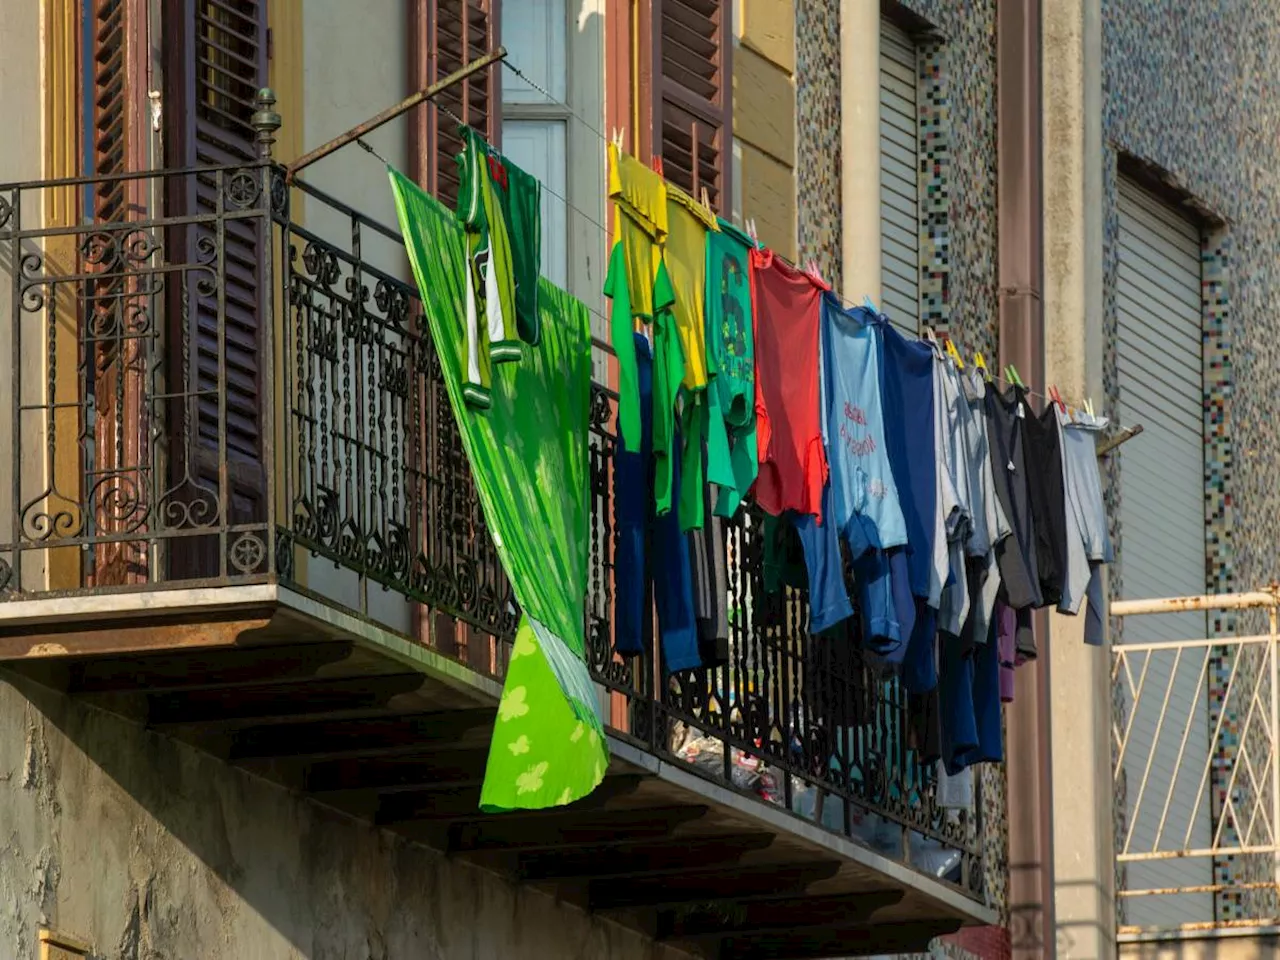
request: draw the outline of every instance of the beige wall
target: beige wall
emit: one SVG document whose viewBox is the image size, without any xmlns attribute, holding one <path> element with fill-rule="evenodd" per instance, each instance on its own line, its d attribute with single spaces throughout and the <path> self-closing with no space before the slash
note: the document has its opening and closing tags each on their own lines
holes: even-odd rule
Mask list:
<svg viewBox="0 0 1280 960">
<path fill-rule="evenodd" d="M 1044 0 L 1044 129 L 1045 378 L 1067 396 L 1099 396 L 1102 392 L 1102 259 L 1101 20 L 1098 0 Z M 1109 649 L 1083 645 L 1083 618 L 1051 614 L 1049 636 L 1053 799 L 1055 914 L 1059 958 L 1074 960 L 1105 960 L 1116 955 L 1110 716 L 1111 698 Z"/>
<path fill-rule="evenodd" d="M 301 137 L 281 144 L 284 150 L 312 150 L 408 95 L 407 0 L 381 0 L 373 17 L 368 7 L 343 0 L 275 0 L 281 12 L 301 17 L 300 42 L 296 35 L 288 51 L 302 62 L 289 72 L 281 64 L 275 75 L 287 83 L 301 74 L 301 108 L 283 100 L 279 106 L 287 123 L 301 114 Z M 307 183 L 330 195 L 333 199 L 398 232 L 396 214 L 386 171 L 381 161 L 353 143 L 320 160 L 300 175 Z M 392 628 L 406 633 L 412 630 L 412 605 L 396 593 L 375 589 L 362 596 L 358 575 L 327 560 L 296 554 L 294 563 L 300 579 L 312 589 L 353 609 L 368 609 L 369 614 Z M 350 217 L 312 198 L 298 219 L 341 252 L 352 252 L 352 223 Z M 410 280 L 409 270 L 398 243 L 362 226 L 360 255 L 366 262 Z M 365 142 L 402 171 L 408 167 L 408 123 L 400 118 L 365 136 Z"/>
<path fill-rule="evenodd" d="M 0 141 L 0 183 L 40 179 L 45 172 L 43 143 L 45 132 L 42 21 L 44 4 L 28 0 L 22 3 L 0 2 L 0 117 L 4 117 L 5 135 Z M 42 313 L 13 313 L 11 278 L 20 265 L 15 262 L 9 241 L 0 245 L 0 283 L 4 292 L 0 297 L 0 369 L 11 369 L 14 347 L 13 332 L 20 322 L 23 336 L 23 403 L 43 403 L 44 346 Z M 0 543 L 12 537 L 12 461 L 8 455 L 13 445 L 11 412 L 13 403 L 12 378 L 5 375 L 0 388 L 0 452 L 0 516 Z M 24 421 L 24 454 L 32 454 L 23 467 L 24 497 L 33 496 L 45 487 L 46 476 L 41 436 Z M 23 571 L 24 585 L 39 586 L 45 581 L 44 553 L 37 553 Z M 35 209 L 22 211 L 22 227 L 41 227 L 43 210 L 37 198 Z M 25 245 L 23 252 L 42 252 L 34 243 Z"/>
<path fill-rule="evenodd" d="M 734 189 L 742 197 L 742 217 L 755 220 L 761 241 L 789 258 L 796 258 L 795 140 L 796 136 L 795 63 L 795 0 L 743 0 L 735 10 L 738 45 L 733 52 L 733 94 L 734 134 L 740 154 L 738 173 L 741 182 Z"/>
<path fill-rule="evenodd" d="M 402 99 L 409 93 L 406 37 L 407 0 L 381 0 L 373 16 L 369 7 L 344 0 L 301 0 L 302 36 L 303 150 L 314 148 Z M 308 182 L 368 216 L 390 226 L 397 221 L 386 173 L 380 161 L 353 144 L 317 162 L 302 175 Z M 408 123 L 402 120 L 385 125 L 364 138 L 377 152 L 402 170 L 408 166 Z M 349 242 L 350 230 L 344 218 L 308 207 L 308 226 L 329 238 Z M 371 254 L 372 263 L 387 262 L 385 249 L 365 252 L 383 254 L 381 261 Z"/>
</svg>

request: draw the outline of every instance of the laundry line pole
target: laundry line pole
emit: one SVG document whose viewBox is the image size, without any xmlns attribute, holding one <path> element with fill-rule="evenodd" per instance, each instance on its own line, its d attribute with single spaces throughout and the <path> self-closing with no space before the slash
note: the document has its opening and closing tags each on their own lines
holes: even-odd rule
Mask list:
<svg viewBox="0 0 1280 960">
<path fill-rule="evenodd" d="M 507 52 L 506 47 L 500 45 L 487 54 L 466 64 L 462 67 L 424 89 L 419 91 L 298 158 L 286 168 L 287 172 L 286 179 L 291 182 L 298 172 L 343 147 L 359 139 L 418 105 L 432 99 L 442 92 L 506 58 Z"/>
</svg>

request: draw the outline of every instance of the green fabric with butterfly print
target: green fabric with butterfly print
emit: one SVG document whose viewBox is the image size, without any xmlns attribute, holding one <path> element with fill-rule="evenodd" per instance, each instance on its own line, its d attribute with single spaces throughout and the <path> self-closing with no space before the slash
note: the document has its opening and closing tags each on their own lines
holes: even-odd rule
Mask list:
<svg viewBox="0 0 1280 960">
<path fill-rule="evenodd" d="M 587 464 L 590 393 L 590 339 L 586 307 L 565 292 L 541 278 L 538 299 L 542 334 L 537 345 L 526 345 L 521 362 L 494 366 L 490 408 L 481 412 L 468 407 L 463 398 L 466 259 L 463 233 L 453 214 L 394 169 L 389 171 L 400 223 L 449 396 L 489 530 L 522 612 L 498 709 L 480 803 L 485 811 L 543 808 L 566 804 L 589 794 L 603 779 L 608 757 L 594 686 L 586 664 L 584 624 L 588 566 L 589 509 Z"/>
</svg>

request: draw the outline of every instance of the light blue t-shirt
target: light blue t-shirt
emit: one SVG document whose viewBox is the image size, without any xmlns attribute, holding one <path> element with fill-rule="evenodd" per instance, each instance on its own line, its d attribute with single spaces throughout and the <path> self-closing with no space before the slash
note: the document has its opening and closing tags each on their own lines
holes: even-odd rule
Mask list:
<svg viewBox="0 0 1280 960">
<path fill-rule="evenodd" d="M 821 334 L 823 431 L 826 439 L 835 527 L 842 533 L 855 556 L 869 548 L 886 549 L 907 544 L 906 526 L 886 447 L 881 391 L 881 348 L 872 313 L 861 307 L 847 311 L 830 291 L 823 296 Z"/>
</svg>

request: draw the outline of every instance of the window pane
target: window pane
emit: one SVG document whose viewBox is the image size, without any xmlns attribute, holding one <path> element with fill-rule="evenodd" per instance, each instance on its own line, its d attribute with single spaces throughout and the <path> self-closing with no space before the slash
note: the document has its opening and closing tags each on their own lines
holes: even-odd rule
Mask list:
<svg viewBox="0 0 1280 960">
<path fill-rule="evenodd" d="M 540 87 L 550 93 L 553 102 L 566 103 L 567 72 L 566 61 L 566 17 L 564 0 L 520 0 L 502 4 L 501 40 L 508 50 L 507 62 L 518 68 Z M 503 101 L 509 103 L 547 103 L 548 98 L 510 71 L 504 69 L 502 79 Z"/>
<path fill-rule="evenodd" d="M 558 120 L 506 120 L 503 125 L 503 153 L 517 165 L 544 184 L 541 197 L 542 255 L 542 275 L 561 287 L 567 286 L 567 224 L 568 212 L 563 197 L 567 197 L 566 123 Z"/>
</svg>

